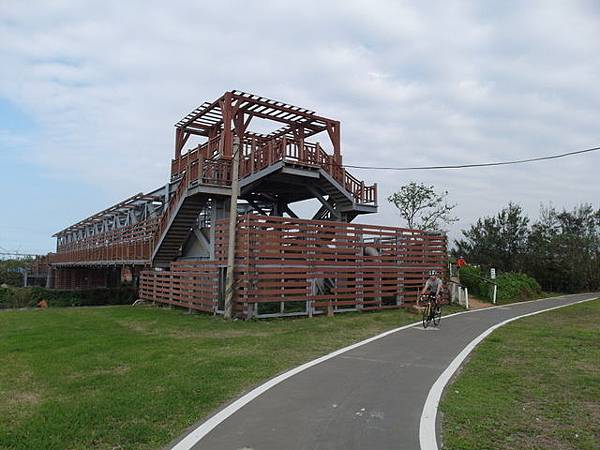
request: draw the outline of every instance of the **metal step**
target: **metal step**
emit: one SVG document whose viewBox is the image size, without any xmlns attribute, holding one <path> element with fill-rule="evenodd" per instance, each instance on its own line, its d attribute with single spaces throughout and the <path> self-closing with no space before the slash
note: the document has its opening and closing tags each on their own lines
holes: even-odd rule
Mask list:
<svg viewBox="0 0 600 450">
<path fill-rule="evenodd" d="M 200 213 L 207 205 L 209 197 L 201 194 L 195 194 L 192 196 L 188 196 L 184 198 L 175 214 L 169 227 L 163 235 L 154 253 L 153 260 L 153 265 L 164 266 L 168 266 L 168 264 L 179 256 L 181 249 L 197 220 Z"/>
</svg>

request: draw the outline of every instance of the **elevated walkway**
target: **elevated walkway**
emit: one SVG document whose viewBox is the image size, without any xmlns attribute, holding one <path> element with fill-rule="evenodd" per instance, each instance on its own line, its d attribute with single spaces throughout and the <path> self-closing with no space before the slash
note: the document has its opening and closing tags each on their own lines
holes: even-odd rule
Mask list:
<svg viewBox="0 0 600 450">
<path fill-rule="evenodd" d="M 340 122 L 320 116 L 313 111 L 240 91 L 229 91 L 213 102 L 205 102 L 176 124 L 175 155 L 171 162 L 171 180 L 167 185 L 148 194 L 138 194 L 57 233 L 57 251 L 51 263 L 62 268 L 124 266 L 168 268 L 171 262 L 182 259 L 214 257 L 215 235 L 213 224 L 226 217 L 231 194 L 233 147 L 234 135 L 239 138 L 240 165 L 239 170 L 240 188 L 238 210 L 265 215 L 297 217 L 290 205 L 307 199 L 317 199 L 320 206 L 311 219 L 351 222 L 357 215 L 377 212 L 377 185 L 368 185 L 349 174 L 342 165 Z M 259 122 L 262 130 L 266 122 L 279 127 L 269 132 L 250 131 L 249 124 Z M 318 142 L 306 140 L 321 133 L 325 138 L 329 152 Z M 201 141 L 187 151 L 182 150 L 199 136 Z M 201 219 L 209 214 L 212 218 L 203 225 Z"/>
</svg>

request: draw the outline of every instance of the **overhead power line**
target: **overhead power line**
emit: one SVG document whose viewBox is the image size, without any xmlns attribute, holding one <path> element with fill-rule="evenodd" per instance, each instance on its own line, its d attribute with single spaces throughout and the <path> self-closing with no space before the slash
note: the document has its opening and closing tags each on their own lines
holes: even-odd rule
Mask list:
<svg viewBox="0 0 600 450">
<path fill-rule="evenodd" d="M 400 171 L 423 170 L 459 169 L 468 168 L 483 167 L 509 165 L 519 164 L 540 161 L 556 159 L 592 152 L 600 150 L 600 147 L 595 147 L 582 150 L 569 152 L 555 155 L 544 156 L 532 158 L 517 160 L 483 163 L 452 165 L 426 166 L 404 167 L 388 167 L 374 166 L 352 165 L 342 165 L 346 168 L 372 170 L 385 170 Z"/>
<path fill-rule="evenodd" d="M 0 257 L 6 257 L 4 256 L 15 257 L 33 257 L 40 256 L 40 254 L 23 253 L 17 252 L 0 252 Z"/>
</svg>

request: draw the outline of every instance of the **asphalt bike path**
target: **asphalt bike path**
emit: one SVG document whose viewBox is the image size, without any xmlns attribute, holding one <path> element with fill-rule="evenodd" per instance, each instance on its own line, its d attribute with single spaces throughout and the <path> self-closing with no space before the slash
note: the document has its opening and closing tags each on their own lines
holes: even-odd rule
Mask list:
<svg viewBox="0 0 600 450">
<path fill-rule="evenodd" d="M 577 294 L 466 312 L 442 318 L 439 328 L 423 329 L 422 325 L 410 326 L 337 355 L 293 375 L 276 384 L 259 386 L 246 404 L 233 403 L 212 417 L 192 428 L 173 448 L 179 450 L 192 448 L 198 450 L 287 450 L 420 449 L 419 427 L 426 400 L 434 383 L 463 349 L 489 328 L 518 316 L 598 297 L 600 294 Z M 435 448 L 435 435 L 430 447 Z"/>
</svg>

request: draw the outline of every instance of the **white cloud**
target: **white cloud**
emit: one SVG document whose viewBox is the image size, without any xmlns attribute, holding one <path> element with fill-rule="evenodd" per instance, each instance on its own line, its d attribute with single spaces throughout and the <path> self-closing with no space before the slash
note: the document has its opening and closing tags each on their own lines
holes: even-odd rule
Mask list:
<svg viewBox="0 0 600 450">
<path fill-rule="evenodd" d="M 0 95 L 18 105 L 35 119 L 42 132 L 21 156 L 57 178 L 78 177 L 82 182 L 103 188 L 108 200 L 162 184 L 168 175 L 168 162 L 172 155 L 173 124 L 197 105 L 235 87 L 319 111 L 342 121 L 345 163 L 394 166 L 505 160 L 573 150 L 598 145 L 597 119 L 600 112 L 600 29 L 598 10 L 591 4 L 572 2 L 532 2 L 506 5 L 487 2 L 477 6 L 461 2 L 274 2 L 77 2 L 65 0 L 32 7 L 25 2 L 4 3 L 0 15 Z M 369 181 L 379 182 L 382 213 L 365 221 L 391 224 L 398 219 L 384 198 L 406 180 L 421 180 L 449 190 L 462 220 L 455 229 L 483 214 L 492 214 L 509 200 L 519 201 L 534 215 L 540 202 L 553 201 L 559 207 L 589 201 L 599 208 L 600 188 L 597 178 L 600 155 L 588 155 L 575 159 L 506 168 L 417 173 L 355 172 Z"/>
</svg>

